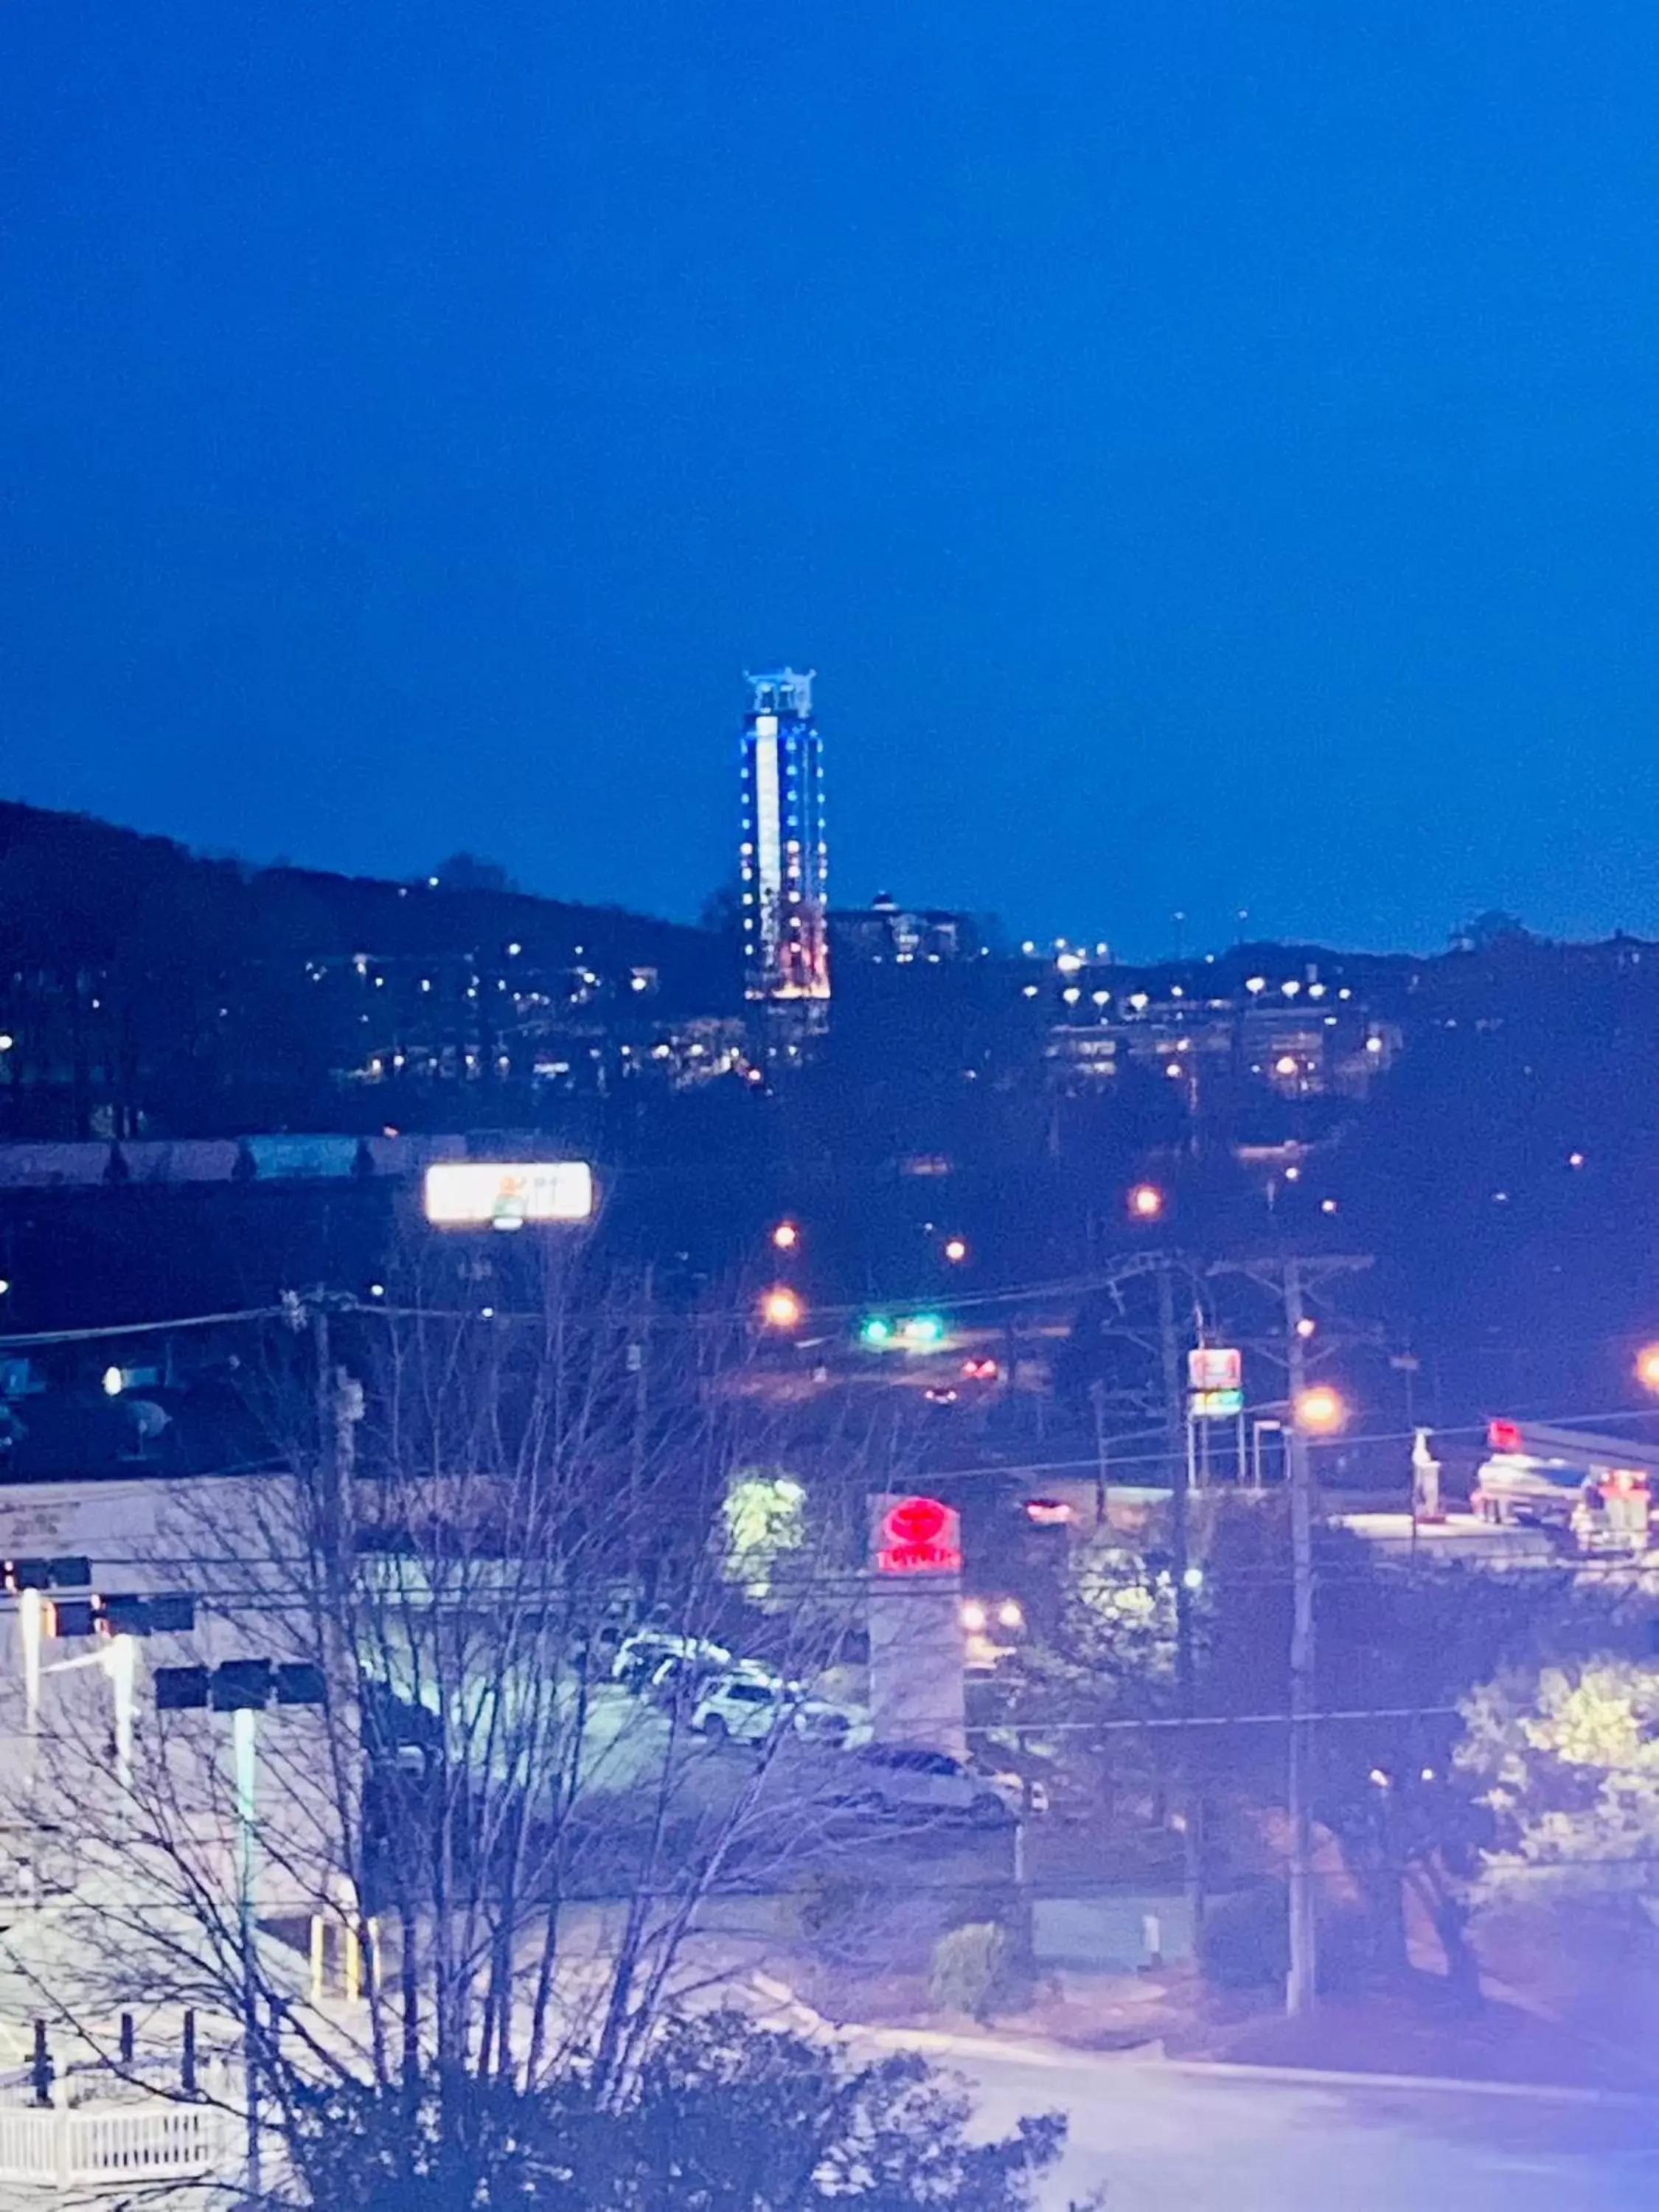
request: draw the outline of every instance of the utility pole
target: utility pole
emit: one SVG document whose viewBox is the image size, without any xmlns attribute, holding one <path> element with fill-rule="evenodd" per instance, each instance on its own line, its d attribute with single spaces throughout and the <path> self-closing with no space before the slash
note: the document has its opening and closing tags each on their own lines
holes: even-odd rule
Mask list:
<svg viewBox="0 0 1659 2212">
<path fill-rule="evenodd" d="M 1285 1432 L 1292 1557 L 1293 1614 L 1290 1652 L 1290 1738 L 1287 1780 L 1291 1839 L 1289 1880 L 1289 1969 L 1286 1985 L 1286 2010 L 1293 2017 L 1311 2010 L 1316 1996 L 1316 1927 L 1311 1799 L 1312 1725 L 1315 1686 L 1315 1634 L 1312 1474 L 1309 1440 L 1297 1416 L 1306 1382 L 1303 1290 L 1299 1262 L 1288 1257 L 1284 1263 L 1284 1304 L 1290 1413 Z"/>
<path fill-rule="evenodd" d="M 649 1364 L 654 1285 L 654 1265 L 647 1261 L 642 1273 L 641 1311 L 636 1334 L 627 1347 L 627 1360 L 635 1379 L 630 1462 L 630 1491 L 627 1519 L 627 1568 L 630 1580 L 641 1577 L 641 1529 L 647 1462 L 649 1404 Z M 644 1610 L 642 1589 L 640 1606 Z"/>
<path fill-rule="evenodd" d="M 1313 1716 L 1316 1710 L 1316 1585 L 1313 1550 L 1315 1503 L 1310 1442 L 1300 1417 L 1308 1380 L 1307 1346 L 1314 1325 L 1305 1309 L 1308 1293 L 1371 1266 L 1368 1255 L 1331 1255 L 1217 1264 L 1213 1274 L 1243 1276 L 1281 1302 L 1284 1342 L 1263 1340 L 1256 1348 L 1284 1364 L 1288 1394 L 1282 1432 L 1291 1525 L 1293 1608 L 1289 1662 L 1290 1736 L 1285 1790 L 1291 1831 L 1288 1892 L 1290 1965 L 1286 1980 L 1286 2010 L 1291 2016 L 1303 2016 L 1315 2006 L 1317 1984 L 1313 1807 Z"/>
<path fill-rule="evenodd" d="M 1097 1378 L 1090 1384 L 1089 1394 L 1094 1420 L 1096 1454 L 1096 1528 L 1103 1528 L 1108 1521 L 1109 1455 L 1104 1419 L 1104 1384 Z"/>
<path fill-rule="evenodd" d="M 1187 1424 L 1182 1373 L 1182 1347 L 1177 1335 L 1174 1297 L 1174 1260 L 1168 1255 L 1161 1256 L 1157 1276 L 1160 1359 L 1164 1391 L 1167 1455 L 1170 1468 L 1172 1575 L 1176 1612 L 1177 1701 L 1180 1720 L 1190 1723 L 1194 1709 L 1193 1593 L 1189 1580 L 1190 1555 L 1189 1492 Z M 1202 1838 L 1198 1795 L 1191 1784 L 1191 1733 L 1182 1729 L 1181 1754 L 1183 1877 L 1194 1948 L 1203 1914 Z"/>
</svg>

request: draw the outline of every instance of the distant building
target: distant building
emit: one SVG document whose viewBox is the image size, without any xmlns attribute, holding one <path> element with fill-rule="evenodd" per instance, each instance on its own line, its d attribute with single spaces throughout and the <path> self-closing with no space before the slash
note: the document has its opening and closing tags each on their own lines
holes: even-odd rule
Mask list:
<svg viewBox="0 0 1659 2212">
<path fill-rule="evenodd" d="M 1046 1054 L 1052 1079 L 1064 1088 L 1089 1087 L 1136 1064 L 1179 1083 L 1188 1107 L 1196 1109 L 1212 1076 L 1260 1085 L 1285 1101 L 1330 1096 L 1363 1102 L 1376 1079 L 1391 1067 L 1403 1046 L 1404 1032 L 1398 1020 L 1380 1015 L 1349 986 L 1326 983 L 1316 968 L 1275 984 L 1264 975 L 1245 978 L 1241 990 L 1218 992 L 1213 986 L 1176 983 L 1162 970 L 1138 975 L 1093 968 L 1075 956 L 1060 955 L 1053 991 L 1059 1018 L 1049 1029 Z"/>
<path fill-rule="evenodd" d="M 857 962 L 940 963 L 979 957 L 980 937 L 970 915 L 945 910 L 905 908 L 884 891 L 866 908 L 836 910 L 828 916 L 830 946 L 835 958 Z"/>
<path fill-rule="evenodd" d="M 746 995 L 764 1001 L 827 1000 L 830 992 L 827 896 L 827 844 L 824 830 L 821 743 L 811 711 L 812 673 L 786 669 L 745 676 L 752 694 L 743 738 L 743 837 L 740 868 Z"/>
</svg>

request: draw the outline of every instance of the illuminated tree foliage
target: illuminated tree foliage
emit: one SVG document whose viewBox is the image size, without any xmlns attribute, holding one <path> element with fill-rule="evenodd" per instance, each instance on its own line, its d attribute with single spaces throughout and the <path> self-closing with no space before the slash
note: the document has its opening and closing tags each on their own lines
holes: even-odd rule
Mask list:
<svg viewBox="0 0 1659 2212">
<path fill-rule="evenodd" d="M 1486 1853 L 1479 1893 L 1485 1902 L 1532 1902 L 1551 1896 L 1636 1901 L 1650 1916 L 1659 1917 L 1659 1669 L 1613 1658 L 1601 1657 L 1529 1673 L 1507 1672 L 1469 1698 L 1464 1707 L 1468 1734 L 1457 1753 L 1459 1766 L 1477 1783 L 1497 1825 L 1497 1847 Z"/>
</svg>

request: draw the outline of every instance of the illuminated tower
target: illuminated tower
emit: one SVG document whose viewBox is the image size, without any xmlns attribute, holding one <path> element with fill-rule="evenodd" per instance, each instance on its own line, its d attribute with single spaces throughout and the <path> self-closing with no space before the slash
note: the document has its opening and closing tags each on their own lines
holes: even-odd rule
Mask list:
<svg viewBox="0 0 1659 2212">
<path fill-rule="evenodd" d="M 744 722 L 743 750 L 743 830 L 741 882 L 747 996 L 763 1001 L 827 1000 L 830 995 L 827 930 L 827 844 L 824 837 L 821 744 L 811 714 L 812 673 L 786 669 L 745 676 L 752 698 Z"/>
</svg>

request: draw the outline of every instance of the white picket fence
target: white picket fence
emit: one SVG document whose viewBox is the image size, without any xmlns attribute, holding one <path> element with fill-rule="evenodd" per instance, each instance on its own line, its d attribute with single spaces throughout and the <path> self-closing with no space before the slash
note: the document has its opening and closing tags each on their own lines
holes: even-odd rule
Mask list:
<svg viewBox="0 0 1659 2212">
<path fill-rule="evenodd" d="M 186 2102 L 149 2095 L 116 2103 L 40 2106 L 18 2104 L 0 2106 L 0 2180 L 64 2188 L 210 2177 L 229 2179 L 240 2169 L 244 2124 L 237 2114 L 214 2104 Z"/>
</svg>

